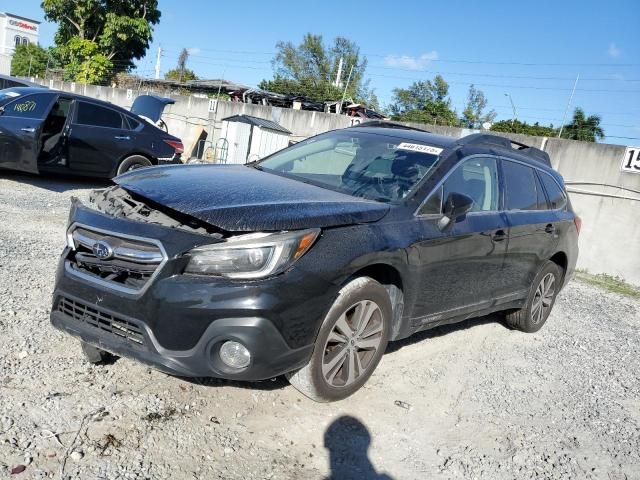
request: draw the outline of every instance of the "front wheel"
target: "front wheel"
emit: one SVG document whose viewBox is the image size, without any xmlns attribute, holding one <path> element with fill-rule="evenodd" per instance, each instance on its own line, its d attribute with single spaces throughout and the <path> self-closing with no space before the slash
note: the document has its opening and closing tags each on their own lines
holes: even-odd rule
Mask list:
<svg viewBox="0 0 640 480">
<path fill-rule="evenodd" d="M 145 157 L 140 155 L 132 155 L 132 156 L 125 158 L 120 164 L 117 170 L 117 175 L 119 175 L 135 170 L 135 169 L 148 167 L 152 165 L 151 161 Z"/>
<path fill-rule="evenodd" d="M 308 364 L 296 372 L 286 375 L 290 382 L 295 388 L 308 397 L 316 401 L 325 402 L 341 400 L 355 393 L 369 378 L 377 366 L 386 348 L 389 339 L 392 308 L 388 293 L 382 285 L 368 277 L 360 277 L 350 282 L 342 288 L 324 320 L 316 340 L 313 353 Z"/>
<path fill-rule="evenodd" d="M 555 303 L 556 296 L 560 290 L 562 281 L 562 270 L 558 265 L 548 260 L 543 266 L 535 278 L 525 305 L 522 309 L 507 314 L 506 319 L 507 325 L 511 328 L 530 333 L 538 331 L 545 323 Z"/>
</svg>

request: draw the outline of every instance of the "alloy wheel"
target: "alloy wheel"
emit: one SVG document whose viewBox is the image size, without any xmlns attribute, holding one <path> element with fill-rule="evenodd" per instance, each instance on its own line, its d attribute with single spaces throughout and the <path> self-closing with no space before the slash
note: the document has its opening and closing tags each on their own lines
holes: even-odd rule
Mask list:
<svg viewBox="0 0 640 480">
<path fill-rule="evenodd" d="M 534 324 L 538 324 L 546 318 L 551 308 L 553 302 L 555 291 L 555 275 L 552 273 L 547 273 L 542 279 L 537 288 L 532 302 L 531 313 L 531 319 Z"/>
<path fill-rule="evenodd" d="M 370 300 L 363 300 L 348 308 L 338 319 L 330 333 L 325 344 L 322 361 L 322 373 L 326 382 L 333 387 L 342 388 L 351 385 L 366 372 L 371 365 L 382 343 L 384 323 L 383 314 L 378 304 Z"/>
</svg>

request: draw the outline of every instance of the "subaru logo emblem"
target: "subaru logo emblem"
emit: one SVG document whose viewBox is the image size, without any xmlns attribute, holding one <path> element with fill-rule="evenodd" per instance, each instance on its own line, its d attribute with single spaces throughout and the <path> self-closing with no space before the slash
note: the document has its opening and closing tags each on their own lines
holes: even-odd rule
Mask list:
<svg viewBox="0 0 640 480">
<path fill-rule="evenodd" d="M 103 260 L 107 260 L 113 257 L 114 252 L 112 247 L 107 243 L 103 241 L 98 241 L 93 245 L 92 249 L 95 256 L 99 259 Z"/>
</svg>

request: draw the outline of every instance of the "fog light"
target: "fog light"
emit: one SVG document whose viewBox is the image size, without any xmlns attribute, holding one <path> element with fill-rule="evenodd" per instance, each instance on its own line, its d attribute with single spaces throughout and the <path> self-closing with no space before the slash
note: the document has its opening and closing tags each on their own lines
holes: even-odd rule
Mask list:
<svg viewBox="0 0 640 480">
<path fill-rule="evenodd" d="M 233 368 L 244 368 L 249 365 L 251 358 L 250 352 L 245 346 L 238 342 L 232 341 L 227 341 L 220 347 L 219 353 L 221 360 L 227 365 Z"/>
</svg>

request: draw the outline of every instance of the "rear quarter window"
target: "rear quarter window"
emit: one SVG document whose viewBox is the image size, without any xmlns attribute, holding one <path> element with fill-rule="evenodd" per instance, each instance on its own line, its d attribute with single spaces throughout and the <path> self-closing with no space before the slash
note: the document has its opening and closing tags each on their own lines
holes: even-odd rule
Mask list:
<svg viewBox="0 0 640 480">
<path fill-rule="evenodd" d="M 567 203 L 567 197 L 565 192 L 560 187 L 556 181 L 548 174 L 544 172 L 540 172 L 540 177 L 548 196 L 551 209 L 561 209 L 565 207 Z"/>
</svg>

